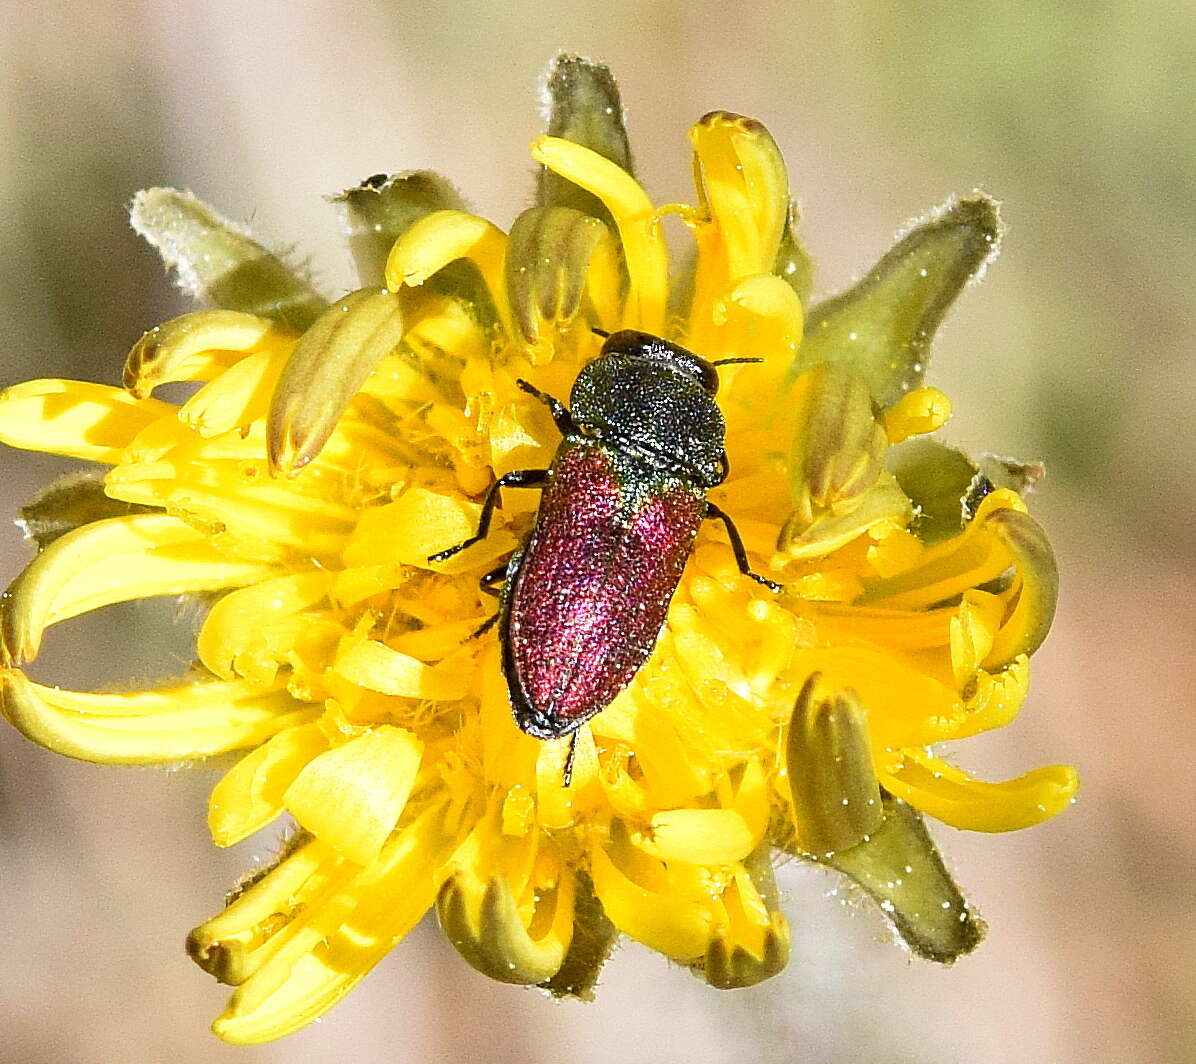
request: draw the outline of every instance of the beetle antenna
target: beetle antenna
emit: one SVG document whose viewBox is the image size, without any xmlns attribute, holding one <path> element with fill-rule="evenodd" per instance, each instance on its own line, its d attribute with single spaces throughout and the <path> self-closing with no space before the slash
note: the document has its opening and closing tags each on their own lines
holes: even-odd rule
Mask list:
<svg viewBox="0 0 1196 1064">
<path fill-rule="evenodd" d="M 608 338 L 611 334 L 607 331 L 596 327 L 592 327 L 591 332 L 603 338 Z"/>
<path fill-rule="evenodd" d="M 731 364 L 762 363 L 765 359 L 758 357 L 740 357 L 738 358 L 727 358 L 710 363 L 716 367 Z"/>
</svg>

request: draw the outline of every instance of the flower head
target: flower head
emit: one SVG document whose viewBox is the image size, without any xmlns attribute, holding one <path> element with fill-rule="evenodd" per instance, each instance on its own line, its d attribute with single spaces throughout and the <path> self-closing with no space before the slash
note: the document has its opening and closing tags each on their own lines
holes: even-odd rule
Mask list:
<svg viewBox="0 0 1196 1064">
<path fill-rule="evenodd" d="M 1059 813 L 1076 791 L 1075 772 L 1056 765 L 1001 784 L 977 781 L 931 749 L 1010 722 L 1027 692 L 1028 660 L 1051 624 L 1057 578 L 1051 549 L 1021 496 L 1034 470 L 1004 460 L 974 460 L 930 437 L 951 416 L 948 398 L 923 382 L 931 338 L 951 301 L 994 255 L 1000 231 L 994 201 L 980 194 L 952 201 L 913 227 L 856 287 L 807 311 L 810 271 L 778 146 L 758 121 L 715 111 L 692 127 L 696 202 L 655 206 L 634 177 L 617 91 L 605 67 L 562 56 L 548 74 L 549 129 L 531 148 L 540 169 L 536 201 L 505 232 L 471 213 L 446 181 L 423 172 L 371 179 L 339 197 L 364 286 L 334 302 L 190 195 L 154 188 L 134 200 L 133 221 L 194 291 L 216 305 L 150 329 L 128 355 L 123 387 L 62 380 L 25 382 L 0 395 L 0 439 L 109 466 L 103 478 L 77 477 L 46 492 L 23 515 L 41 550 L 3 601 L 3 715 L 32 740 L 72 757 L 111 763 L 167 762 L 244 751 L 212 791 L 208 820 L 217 845 L 233 845 L 287 814 L 299 826 L 280 857 L 188 938 L 194 960 L 236 990 L 214 1029 L 228 1041 L 257 1042 L 289 1033 L 328 1009 L 431 908 L 468 963 L 496 979 L 587 997 L 617 933 L 630 935 L 723 989 L 760 982 L 785 966 L 788 936 L 772 873 L 776 851 L 835 867 L 877 899 L 898 933 L 917 953 L 946 962 L 975 946 L 983 928 L 945 871 L 918 813 L 979 832 L 1020 829 Z M 513 470 L 548 467 L 562 437 L 548 408 L 518 382 L 563 399 L 608 332 L 629 328 L 664 337 L 710 359 L 756 360 L 719 369 L 729 475 L 708 496 L 741 531 L 748 565 L 781 592 L 746 577 L 722 525 L 703 524 L 651 655 L 627 687 L 570 737 L 540 740 L 515 727 L 497 634 L 477 632 L 496 609 L 478 582 L 526 541 L 538 514 L 536 492 L 507 490 L 485 537 L 449 557 L 446 549 L 473 537 L 490 486 Z M 121 694 L 73 692 L 32 682 L 24 673 L 49 625 L 117 601 L 201 592 L 210 597 L 191 673 L 167 687 Z M 200 382 L 181 406 L 153 397 L 160 384 Z"/>
</svg>

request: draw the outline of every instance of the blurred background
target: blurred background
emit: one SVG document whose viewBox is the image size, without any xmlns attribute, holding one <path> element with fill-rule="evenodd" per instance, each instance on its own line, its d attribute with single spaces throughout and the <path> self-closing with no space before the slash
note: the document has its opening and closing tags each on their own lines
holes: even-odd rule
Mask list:
<svg viewBox="0 0 1196 1064">
<path fill-rule="evenodd" d="M 187 186 L 277 248 L 292 245 L 333 293 L 353 286 L 328 195 L 378 171 L 430 166 L 455 180 L 479 211 L 505 226 L 531 195 L 527 144 L 539 129 L 536 79 L 561 47 L 609 62 L 620 79 L 642 176 L 659 200 L 689 196 L 688 124 L 715 106 L 763 118 L 787 155 L 824 296 L 848 284 L 886 248 L 896 227 L 952 194 L 981 186 L 1003 200 L 1009 230 L 1003 257 L 964 298 L 940 335 L 930 378 L 956 402 L 948 440 L 1049 464 L 1035 510 L 1052 534 L 1066 582 L 1055 634 L 1038 655 L 1031 699 L 1013 727 L 968 743 L 967 766 L 996 779 L 1053 761 L 1078 763 L 1084 783 L 1078 805 L 1052 823 L 1008 837 L 936 831 L 960 881 L 991 924 L 988 942 L 949 971 L 914 961 L 887 942 L 877 913 L 827 897 L 834 883 L 809 866 L 783 870 L 795 955 L 784 975 L 757 988 L 721 995 L 632 943 L 618 948 L 593 1005 L 559 1004 L 474 974 L 426 922 L 323 1022 L 275 1046 L 233 1050 L 206 1031 L 227 995 L 182 953 L 184 932 L 219 907 L 225 888 L 272 840 L 216 853 L 204 830 L 204 803 L 214 772 L 100 768 L 57 758 L 0 729 L 0 1060 L 16 1064 L 367 1061 L 819 1062 L 1190 1061 L 1196 1059 L 1196 922 L 1192 920 L 1194 711 L 1187 689 L 1195 651 L 1196 449 L 1190 427 L 1196 406 L 1193 342 L 1196 7 L 1157 0 L 1034 0 L 886 5 L 644 0 L 468 0 L 460 3 L 74 0 L 32 6 L 4 0 L 0 57 L 0 385 L 39 375 L 117 382 L 124 353 L 146 327 L 189 308 L 126 224 L 124 208 L 135 189 L 156 184 Z M 190 658 L 189 627 L 168 603 L 149 603 L 62 626 L 37 664 L 36 676 L 83 688 L 168 673 Z M 10 451 L 0 456 L 0 513 L 7 515 L 70 462 Z M 32 552 L 6 518 L 0 533 L 0 584 L 15 576 Z"/>
</svg>

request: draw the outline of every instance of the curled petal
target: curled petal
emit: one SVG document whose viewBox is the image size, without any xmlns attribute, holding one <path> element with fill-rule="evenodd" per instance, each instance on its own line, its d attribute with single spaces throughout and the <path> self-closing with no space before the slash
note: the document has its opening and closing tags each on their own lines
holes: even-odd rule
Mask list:
<svg viewBox="0 0 1196 1064">
<path fill-rule="evenodd" d="M 146 398 L 159 385 L 179 381 L 212 380 L 250 352 L 293 342 L 296 336 L 293 331 L 268 318 L 232 310 L 207 310 L 186 314 L 148 330 L 129 351 L 123 371 L 123 385 L 136 398 Z"/>
<path fill-rule="evenodd" d="M 729 281 L 736 281 L 746 276 L 772 272 L 778 255 L 790 205 L 787 172 L 778 147 L 764 125 L 757 120 L 723 111 L 715 111 L 703 117 L 690 131 L 700 180 L 699 193 L 724 241 Z"/>
<path fill-rule="evenodd" d="M 885 578 L 869 584 L 860 602 L 868 605 L 907 609 L 926 608 L 1000 577 L 1012 564 L 1012 556 L 1002 537 L 990 523 L 990 518 L 1006 509 L 1025 513 L 1026 506 L 1014 491 L 998 490 L 984 497 L 975 516 L 959 535 L 928 548 L 919 554 L 914 564 Z"/>
<path fill-rule="evenodd" d="M 328 304 L 309 282 L 233 224 L 189 193 L 169 188 L 153 188 L 137 193 L 130 208 L 130 223 L 139 234 L 157 249 L 167 266 L 177 269 L 181 286 L 196 296 L 209 299 L 219 307 L 268 317 L 301 331 L 311 325 Z"/>
<path fill-rule="evenodd" d="M 157 690 L 116 694 L 94 694 L 44 686 L 28 680 L 18 669 L 4 669 L 0 671 L 0 707 L 5 718 L 32 741 L 66 756 L 98 763 L 121 764 L 160 763 L 206 757 L 262 743 L 280 731 L 318 716 L 321 707 L 297 701 L 284 691 L 266 691 L 243 682 L 201 682 Z"/>
<path fill-rule="evenodd" d="M 885 786 L 904 801 L 925 813 L 962 830 L 993 832 L 1019 830 L 1042 822 L 1062 812 L 1072 801 L 1078 788 L 1078 775 L 1073 767 L 1059 765 L 1040 768 L 1016 779 L 999 783 L 981 782 L 944 761 L 907 749 L 901 767 L 885 777 Z"/>
<path fill-rule="evenodd" d="M 205 967 L 243 979 L 223 1014 L 212 1025 L 216 1035 L 238 1045 L 265 1042 L 293 1032 L 332 1007 L 407 934 L 434 902 L 440 883 L 436 873 L 458 841 L 455 832 L 447 830 L 441 809 L 427 810 L 394 834 L 374 863 L 363 869 L 316 840 L 294 854 L 233 902 L 226 911 L 192 933 L 188 951 Z"/>
<path fill-rule="evenodd" d="M 475 969 L 498 981 L 529 986 L 550 981 L 561 969 L 572 939 L 574 915 L 574 879 L 572 871 L 562 868 L 558 881 L 550 887 L 536 889 L 526 905 L 519 904 L 507 879 L 500 875 L 484 881 L 471 871 L 459 870 L 443 884 L 437 902 L 437 913 L 443 930 L 463 958 Z"/>
<path fill-rule="evenodd" d="M 328 748 L 328 738 L 318 722 L 285 729 L 245 756 L 220 780 L 210 795 L 208 809 L 208 826 L 214 841 L 218 846 L 231 846 L 266 826 L 283 811 L 285 790 L 310 760 Z"/>
<path fill-rule="evenodd" d="M 1032 655 L 1044 641 L 1052 623 L 1058 598 L 1059 574 L 1054 552 L 1041 525 L 1029 515 L 1012 509 L 995 512 L 990 519 L 989 526 L 1005 545 L 1013 557 L 1019 583 L 1012 612 L 1002 623 L 990 652 L 984 663 L 986 668 L 997 668 L 1007 664 L 1021 655 Z"/>
<path fill-rule="evenodd" d="M 789 955 L 789 926 L 779 909 L 780 901 L 772 869 L 770 847 L 762 846 L 753 852 L 733 873 L 729 884 L 722 894 L 721 903 L 727 918 L 713 933 L 704 957 L 690 968 L 716 989 L 735 989 L 757 984 L 778 974 L 786 966 Z"/>
<path fill-rule="evenodd" d="M 675 809 L 653 813 L 645 837 L 632 840 L 645 852 L 663 860 L 676 860 L 705 865 L 721 865 L 741 860 L 754 849 L 758 841 L 741 813 L 733 809 Z"/>
<path fill-rule="evenodd" d="M 423 743 L 407 730 L 388 725 L 380 725 L 311 759 L 302 769 L 283 795 L 283 802 L 301 826 L 357 864 L 367 865 L 377 857 L 403 811 L 416 780 L 423 753 Z"/>
<path fill-rule="evenodd" d="M 279 576 L 232 592 L 221 597 L 209 611 L 197 639 L 197 652 L 206 667 L 219 676 L 230 680 L 236 673 L 251 675 L 242 656 L 261 656 L 266 652 L 265 629 L 318 603 L 327 595 L 332 579 L 331 573 L 316 571 Z"/>
<path fill-rule="evenodd" d="M 459 656 L 432 667 L 413 657 L 395 650 L 376 640 L 349 639 L 343 642 L 332 667 L 343 678 L 366 689 L 389 695 L 438 701 L 447 701 L 464 697 L 473 678 L 473 669 L 464 666 Z"/>
<path fill-rule="evenodd" d="M 664 890 L 655 890 L 644 887 L 619 867 L 605 849 L 595 845 L 590 852 L 590 869 L 596 893 L 608 918 L 621 931 L 658 952 L 682 961 L 692 961 L 705 955 L 710 940 L 713 921 L 709 909 L 693 898 Z"/>
<path fill-rule="evenodd" d="M 37 655 L 44 628 L 93 609 L 138 598 L 218 589 L 253 582 L 271 571 L 261 563 L 235 560 L 219 553 L 211 545 L 207 536 L 176 518 L 154 512 L 96 521 L 61 537 L 44 550 L 10 586 L 0 607 L 0 633 L 5 663 L 18 664 Z"/>
<path fill-rule="evenodd" d="M 273 471 L 292 475 L 317 457 L 355 394 L 382 359 L 396 349 L 403 337 L 404 321 L 398 296 L 386 290 L 362 289 L 336 302 L 304 333 L 284 367 L 275 390 L 268 417 L 269 460 Z"/>
</svg>

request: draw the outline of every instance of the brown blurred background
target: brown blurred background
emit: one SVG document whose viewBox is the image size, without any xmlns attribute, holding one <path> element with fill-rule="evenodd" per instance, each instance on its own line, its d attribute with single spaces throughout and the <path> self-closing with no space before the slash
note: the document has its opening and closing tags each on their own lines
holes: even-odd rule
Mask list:
<svg viewBox="0 0 1196 1064">
<path fill-rule="evenodd" d="M 932 378 L 957 404 L 948 437 L 966 446 L 1049 462 L 1037 508 L 1060 553 L 1066 584 L 1055 634 L 1040 654 L 1030 703 L 1012 728 L 968 743 L 960 762 L 996 779 L 1051 761 L 1077 762 L 1085 780 L 1079 804 L 1053 823 L 1009 837 L 937 832 L 962 882 L 992 925 L 987 944 L 949 971 L 910 961 L 884 938 L 876 914 L 825 897 L 834 883 L 805 866 L 783 872 L 796 949 L 786 974 L 758 988 L 721 995 L 631 943 L 618 949 L 594 1005 L 560 1004 L 476 976 L 426 923 L 321 1024 L 268 1048 L 224 1048 L 206 1030 L 226 994 L 184 957 L 183 933 L 217 907 L 227 885 L 271 840 L 218 854 L 205 837 L 204 800 L 213 772 L 104 769 L 58 759 L 0 730 L 0 1061 L 16 1064 L 368 1061 L 815 1062 L 1194 1061 L 1196 925 L 1192 921 L 1194 715 L 1185 680 L 1193 663 L 1196 504 L 1193 347 L 1196 7 L 1159 1 L 843 4 L 629 2 L 284 3 L 220 0 L 181 5 L 138 0 L 4 3 L 0 47 L 0 384 L 40 375 L 116 381 L 123 354 L 144 328 L 186 307 L 125 223 L 124 205 L 138 187 L 187 185 L 278 247 L 293 242 L 333 292 L 351 286 L 333 212 L 320 198 L 377 171 L 431 166 L 457 181 L 479 210 L 505 225 L 529 197 L 528 142 L 538 130 L 536 77 L 560 47 L 609 61 L 620 78 L 642 174 L 658 197 L 688 196 L 687 124 L 715 106 L 762 117 L 787 153 L 824 295 L 846 284 L 882 252 L 898 225 L 955 192 L 981 186 L 1006 201 L 1007 249 L 980 289 L 969 291 L 938 341 Z M 190 619 L 154 602 L 66 625 L 51 638 L 36 674 L 82 687 L 165 675 L 189 658 Z M 6 515 L 69 462 L 10 452 L 0 455 L 0 512 Z M 31 552 L 6 522 L 0 540 L 0 583 L 17 573 Z"/>
</svg>

